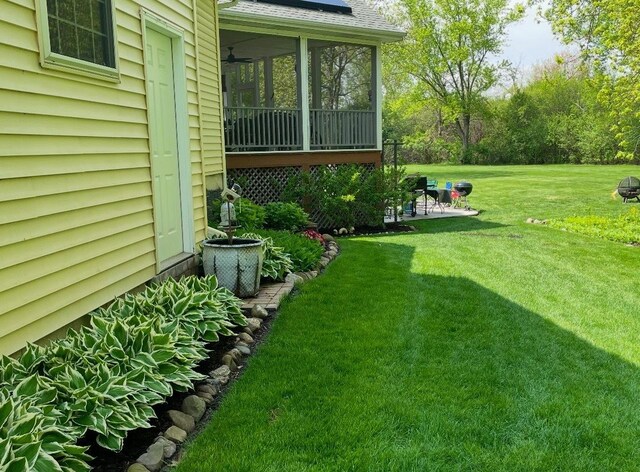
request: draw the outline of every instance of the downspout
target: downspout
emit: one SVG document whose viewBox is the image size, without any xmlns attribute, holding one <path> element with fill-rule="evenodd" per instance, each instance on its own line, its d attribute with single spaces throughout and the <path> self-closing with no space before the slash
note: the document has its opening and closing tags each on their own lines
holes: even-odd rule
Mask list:
<svg viewBox="0 0 640 472">
<path fill-rule="evenodd" d="M 218 5 L 219 9 L 224 9 L 236 6 L 238 4 L 239 0 L 229 0 L 231 1 L 219 2 L 218 1 Z"/>
</svg>

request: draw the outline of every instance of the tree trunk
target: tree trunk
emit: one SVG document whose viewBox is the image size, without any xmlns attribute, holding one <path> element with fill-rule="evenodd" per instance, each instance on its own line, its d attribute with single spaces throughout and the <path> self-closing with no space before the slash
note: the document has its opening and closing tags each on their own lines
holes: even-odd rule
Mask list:
<svg viewBox="0 0 640 472">
<path fill-rule="evenodd" d="M 455 123 L 456 125 L 456 130 L 462 144 L 459 159 L 463 164 L 468 153 L 470 146 L 470 125 L 471 117 L 469 113 L 464 113 L 458 117 Z"/>
<path fill-rule="evenodd" d="M 471 117 L 469 113 L 464 113 L 461 118 L 462 118 L 461 131 L 462 144 L 461 155 L 461 162 L 463 163 L 468 154 L 470 147 L 470 125 Z"/>
</svg>

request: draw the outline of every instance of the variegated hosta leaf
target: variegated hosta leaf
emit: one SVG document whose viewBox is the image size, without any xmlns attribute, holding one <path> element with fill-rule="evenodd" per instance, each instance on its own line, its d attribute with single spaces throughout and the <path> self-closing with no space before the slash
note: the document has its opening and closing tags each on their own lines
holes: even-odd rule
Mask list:
<svg viewBox="0 0 640 472">
<path fill-rule="evenodd" d="M 240 301 L 228 290 L 218 287 L 217 278 L 210 276 L 205 278 L 191 277 L 150 287 L 139 295 L 127 295 L 114 301 L 109 307 L 96 310 L 91 319 L 91 324 L 76 331 L 70 330 L 68 336 L 45 347 L 30 345 L 19 360 L 0 357 L 0 385 L 9 386 L 11 390 L 0 389 L 0 470 L 88 471 L 86 449 L 74 444 L 89 430 L 96 432 L 99 445 L 119 451 L 129 430 L 149 426 L 149 420 L 156 415 L 151 407 L 161 402 L 175 391 L 191 390 L 194 381 L 204 377 L 193 370 L 196 364 L 207 357 L 205 342 L 215 341 L 222 335 L 231 335 L 234 327 L 247 325 L 240 309 Z M 2 436 L 8 431 L 12 432 L 10 436 Z"/>
<path fill-rule="evenodd" d="M 85 454 L 86 448 L 72 445 L 78 439 L 63 432 L 60 428 L 56 427 L 54 418 L 48 409 L 42 409 L 32 404 L 29 398 L 21 397 L 14 397 L 16 391 L 10 393 L 6 390 L 0 388 L 0 471 L 64 471 L 64 461 L 72 461 L 80 471 L 89 469 L 87 462 L 91 458 Z"/>
</svg>

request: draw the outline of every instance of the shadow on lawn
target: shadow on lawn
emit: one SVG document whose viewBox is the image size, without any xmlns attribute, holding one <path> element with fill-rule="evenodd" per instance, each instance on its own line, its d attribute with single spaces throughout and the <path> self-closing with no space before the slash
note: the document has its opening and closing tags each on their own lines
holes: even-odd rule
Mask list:
<svg viewBox="0 0 640 472">
<path fill-rule="evenodd" d="M 385 316 L 386 329 L 393 333 L 391 355 L 386 362 L 402 366 L 392 384 L 389 423 L 398 425 L 394 435 L 407 435 L 403 439 L 426 447 L 425 467 L 444 463 L 457 470 L 453 464 L 475 470 L 635 470 L 640 456 L 638 401 L 640 397 L 640 370 L 632 364 L 593 345 L 549 320 L 466 278 L 410 273 L 401 289 L 389 294 L 397 304 L 394 316 Z M 410 270 L 415 248 L 384 243 L 384 252 L 374 245 L 365 252 L 372 254 L 393 253 L 393 268 L 380 257 L 362 276 L 361 286 L 374 285 L 379 278 L 391 277 L 390 270 Z M 350 294 L 354 298 L 370 296 L 368 291 Z M 358 242 L 360 248 L 372 243 Z"/>
<path fill-rule="evenodd" d="M 342 253 L 322 276 L 302 286 L 297 295 L 283 304 L 267 341 L 261 346 L 203 434 L 192 443 L 178 468 L 179 472 L 226 470 L 295 472 L 328 471 L 407 472 L 438 471 L 522 472 L 537 471 L 633 471 L 640 462 L 640 376 L 638 367 L 587 342 L 544 317 L 464 277 L 416 273 L 415 247 L 379 239 L 357 239 L 346 242 Z M 594 316 L 584 322 L 583 330 L 600 321 Z"/>
<path fill-rule="evenodd" d="M 491 221 L 483 220 L 473 216 L 465 217 L 446 218 L 430 220 L 416 220 L 412 222 L 408 219 L 405 224 L 412 224 L 422 232 L 434 234 L 441 233 L 473 232 L 477 231 L 508 227 L 504 224 Z"/>
</svg>

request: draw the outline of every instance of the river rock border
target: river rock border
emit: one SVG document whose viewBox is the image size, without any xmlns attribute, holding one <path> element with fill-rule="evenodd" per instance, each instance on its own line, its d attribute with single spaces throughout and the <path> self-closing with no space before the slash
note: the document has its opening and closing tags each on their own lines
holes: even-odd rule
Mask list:
<svg viewBox="0 0 640 472">
<path fill-rule="evenodd" d="M 128 467 L 127 472 L 156 472 L 161 470 L 165 465 L 174 466 L 180 461 L 180 447 L 194 431 L 207 412 L 213 405 L 217 397 L 232 378 L 233 374 L 242 367 L 245 360 L 255 349 L 255 335 L 260 330 L 267 319 L 271 316 L 267 309 L 261 305 L 254 305 L 247 319 L 247 326 L 236 336 L 232 348 L 222 354 L 222 365 L 210 372 L 206 378 L 195 385 L 195 393 L 184 398 L 180 410 L 170 410 L 166 413 L 171 421 L 171 426 L 158 436 L 142 455 L 132 464 Z M 312 271 L 289 274 L 286 280 L 295 284 L 302 283 L 318 276 L 340 252 L 337 244 L 331 235 L 325 234 L 326 250 L 320 260 L 317 269 Z"/>
</svg>

